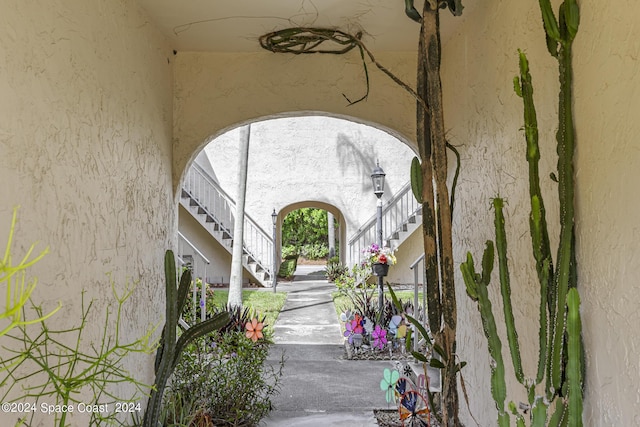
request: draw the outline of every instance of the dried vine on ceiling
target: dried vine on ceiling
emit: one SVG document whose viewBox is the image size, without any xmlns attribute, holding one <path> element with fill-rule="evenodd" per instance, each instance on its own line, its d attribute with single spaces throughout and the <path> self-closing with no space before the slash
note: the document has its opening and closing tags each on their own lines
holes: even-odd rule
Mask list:
<svg viewBox="0 0 640 427">
<path fill-rule="evenodd" d="M 335 29 L 307 27 L 293 27 L 264 34 L 259 39 L 260 45 L 265 49 L 277 53 L 306 54 L 316 53 L 337 54 L 344 54 L 357 47 L 361 55 L 366 81 L 366 93 L 358 99 L 353 101 L 343 94 L 350 106 L 367 98 L 370 89 L 368 69 L 365 57 L 365 53 L 376 66 L 396 83 L 406 90 L 421 104 L 424 109 L 428 110 L 427 106 L 423 99 L 409 86 L 397 77 L 375 59 L 373 55 L 366 47 L 362 41 L 362 32 L 358 32 L 354 35 Z"/>
</svg>

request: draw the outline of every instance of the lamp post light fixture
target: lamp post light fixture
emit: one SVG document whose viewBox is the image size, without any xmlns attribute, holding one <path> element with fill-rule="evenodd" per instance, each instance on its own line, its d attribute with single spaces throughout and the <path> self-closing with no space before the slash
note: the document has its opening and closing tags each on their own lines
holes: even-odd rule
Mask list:
<svg viewBox="0 0 640 427">
<path fill-rule="evenodd" d="M 377 162 L 376 166 L 371 175 L 374 193 L 377 198 L 377 210 L 376 231 L 379 247 L 382 248 L 383 241 L 382 218 L 382 196 L 384 192 L 385 178 L 386 174 Z M 382 313 L 383 306 L 384 276 L 378 276 L 378 300 L 379 312 Z"/>
<path fill-rule="evenodd" d="M 273 229 L 272 233 L 273 251 L 273 267 L 272 278 L 273 292 L 276 293 L 277 279 L 277 260 L 278 262 L 277 255 L 276 227 L 278 214 L 276 212 L 275 207 L 271 215 L 272 219 Z"/>
</svg>

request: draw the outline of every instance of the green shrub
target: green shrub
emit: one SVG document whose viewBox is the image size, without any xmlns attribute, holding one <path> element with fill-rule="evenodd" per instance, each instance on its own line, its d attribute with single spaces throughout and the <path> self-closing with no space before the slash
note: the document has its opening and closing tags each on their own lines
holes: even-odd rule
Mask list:
<svg viewBox="0 0 640 427">
<path fill-rule="evenodd" d="M 248 339 L 243 332 L 231 331 L 226 333 L 214 332 L 211 340 L 207 340 L 207 346 L 201 340 L 189 347 L 176 367 L 165 402 L 179 408 L 187 407 L 198 410 L 193 421 L 199 425 L 232 426 L 255 426 L 271 409 L 271 397 L 278 393 L 283 364 L 282 360 L 278 368 L 265 363 L 269 349 L 268 342 L 262 339 L 255 343 Z M 171 425 L 172 417 L 185 414 L 168 411 L 163 425 Z"/>
<path fill-rule="evenodd" d="M 327 257 L 329 253 L 329 250 L 327 242 L 317 242 L 300 246 L 299 250 L 300 256 L 306 259 L 313 260 L 323 259 Z"/>
<path fill-rule="evenodd" d="M 285 259 L 280 266 L 278 274 L 278 277 L 289 279 L 292 278 L 297 267 L 297 257 L 295 258 Z"/>
<path fill-rule="evenodd" d="M 299 251 L 297 247 L 293 245 L 287 245 L 282 247 L 282 258 L 285 259 L 297 258 L 299 255 Z"/>
</svg>

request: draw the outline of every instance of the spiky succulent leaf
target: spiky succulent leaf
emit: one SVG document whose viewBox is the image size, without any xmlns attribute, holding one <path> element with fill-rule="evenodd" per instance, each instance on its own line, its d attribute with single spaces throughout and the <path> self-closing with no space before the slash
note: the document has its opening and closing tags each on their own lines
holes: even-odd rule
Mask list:
<svg viewBox="0 0 640 427">
<path fill-rule="evenodd" d="M 419 203 L 423 203 L 422 199 L 423 183 L 422 173 L 420 161 L 417 157 L 413 157 L 411 165 L 410 174 L 411 188 L 414 196 Z"/>
</svg>

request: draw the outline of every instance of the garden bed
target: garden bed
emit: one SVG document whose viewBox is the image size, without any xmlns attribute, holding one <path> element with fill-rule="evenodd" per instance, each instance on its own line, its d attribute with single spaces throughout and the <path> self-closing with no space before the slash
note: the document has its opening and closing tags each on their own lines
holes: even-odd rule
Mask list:
<svg viewBox="0 0 640 427">
<path fill-rule="evenodd" d="M 398 410 L 392 409 L 378 409 L 372 411 L 376 420 L 378 426 L 383 427 L 406 427 L 410 425 L 409 423 L 403 424 L 400 418 Z M 440 425 L 437 420 L 433 417 L 431 417 L 429 423 L 429 427 L 439 427 Z"/>
<path fill-rule="evenodd" d="M 398 348 L 391 350 L 390 349 L 379 351 L 380 350 L 373 351 L 365 346 L 362 350 L 357 350 L 345 340 L 344 344 L 345 350 L 345 360 L 383 360 L 404 361 L 413 362 L 415 360 L 411 354 Z"/>
</svg>

